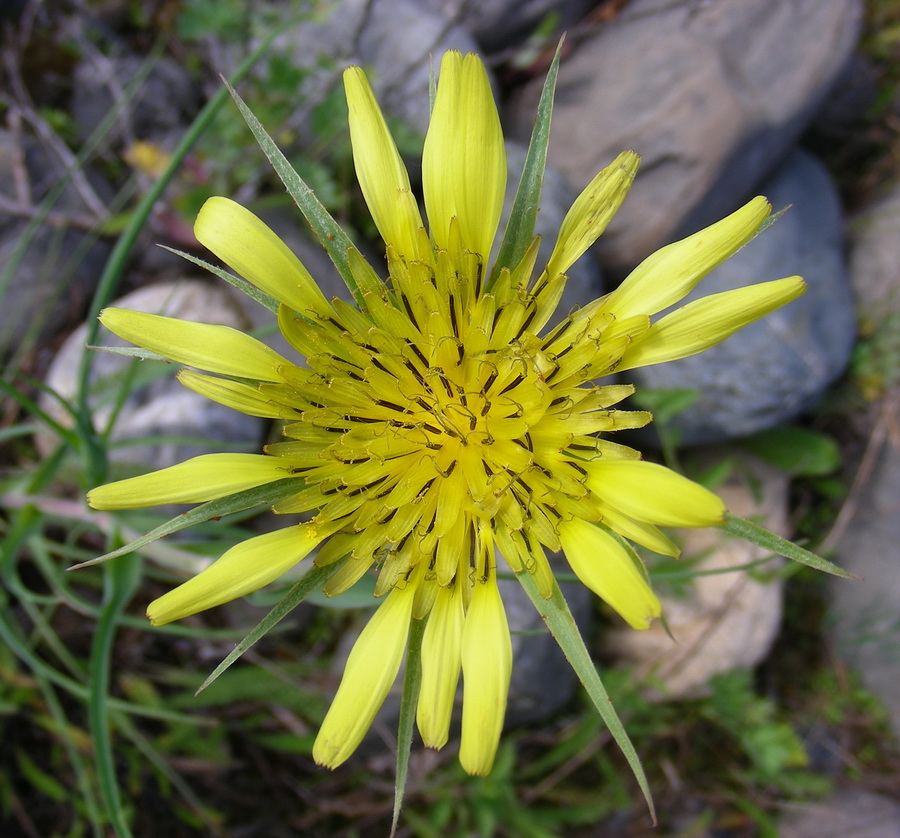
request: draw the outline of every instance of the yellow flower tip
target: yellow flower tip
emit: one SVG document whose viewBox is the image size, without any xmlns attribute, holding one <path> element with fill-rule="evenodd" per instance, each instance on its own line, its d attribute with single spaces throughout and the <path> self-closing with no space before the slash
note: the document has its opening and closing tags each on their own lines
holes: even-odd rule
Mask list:
<svg viewBox="0 0 900 838">
<path fill-rule="evenodd" d="M 462 731 L 459 759 L 464 771 L 473 776 L 486 776 L 492 768 L 503 726 L 512 668 L 512 651 L 508 624 L 496 580 L 492 578 L 485 582 L 476 582 L 465 621 L 462 640 L 461 656 L 464 684 Z"/>
<path fill-rule="evenodd" d="M 317 764 L 333 769 L 341 764 L 356 750 L 379 710 L 396 678 L 405 649 L 416 585 L 409 584 L 405 589 L 395 588 L 382 603 L 363 630 L 350 653 L 339 688 L 322 724 L 313 747 L 313 757 Z"/>
<path fill-rule="evenodd" d="M 160 614 L 159 599 L 157 599 L 150 603 L 146 610 L 146 615 L 150 622 L 154 626 L 161 626 L 173 622 L 175 618 L 173 617 L 166 618 Z"/>
</svg>

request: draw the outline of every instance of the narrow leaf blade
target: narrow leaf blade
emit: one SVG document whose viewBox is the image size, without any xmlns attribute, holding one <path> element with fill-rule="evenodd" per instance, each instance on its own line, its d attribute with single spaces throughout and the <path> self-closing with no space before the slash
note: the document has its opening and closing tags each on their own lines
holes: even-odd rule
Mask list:
<svg viewBox="0 0 900 838">
<path fill-rule="evenodd" d="M 428 618 L 422 620 L 412 619 L 409 634 L 407 657 L 403 683 L 397 741 L 397 761 L 394 804 L 390 838 L 394 838 L 398 825 L 407 779 L 412 744 L 413 730 L 422 677 L 421 650 L 425 626 Z"/>
</svg>

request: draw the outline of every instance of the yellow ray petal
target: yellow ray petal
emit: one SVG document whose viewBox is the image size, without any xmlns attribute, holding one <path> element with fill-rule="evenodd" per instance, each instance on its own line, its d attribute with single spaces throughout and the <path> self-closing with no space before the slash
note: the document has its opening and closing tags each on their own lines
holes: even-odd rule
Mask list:
<svg viewBox="0 0 900 838">
<path fill-rule="evenodd" d="M 234 546 L 201 573 L 148 605 L 147 614 L 152 624 L 162 625 L 219 605 L 250 593 L 272 582 L 305 557 L 329 532 L 310 523 L 287 528 L 255 537 Z"/>
<path fill-rule="evenodd" d="M 211 400 L 224 405 L 248 415 L 265 418 L 277 418 L 294 419 L 299 418 L 300 412 L 277 402 L 259 391 L 257 387 L 230 380 L 202 374 L 186 369 L 181 369 L 176 376 L 185 387 Z"/>
<path fill-rule="evenodd" d="M 331 308 L 315 281 L 294 254 L 269 227 L 251 212 L 228 198 L 214 197 L 207 200 L 201 209 L 194 226 L 195 238 L 221 260 L 254 285 L 292 309 L 308 315 L 315 313 L 327 318 L 331 312 Z"/>
<path fill-rule="evenodd" d="M 461 654 L 464 679 L 464 690 L 461 744 L 459 758 L 464 770 L 471 775 L 486 776 L 492 767 L 504 721 L 512 664 L 512 651 L 508 625 L 496 580 L 493 576 L 486 581 L 476 580 L 465 620 Z"/>
<path fill-rule="evenodd" d="M 803 294 L 807 286 L 800 277 L 791 277 L 708 296 L 690 303 L 654 323 L 647 332 L 635 339 L 624 355 L 617 371 L 675 360 L 701 352 L 722 341 L 738 330 Z"/>
<path fill-rule="evenodd" d="M 206 324 L 115 308 L 106 308 L 98 316 L 103 325 L 116 335 L 137 345 L 177 362 L 218 374 L 271 382 L 284 381 L 277 368 L 284 366 L 290 366 L 290 362 L 259 341 L 231 327 Z"/>
<path fill-rule="evenodd" d="M 719 497 L 693 481 L 663 466 L 650 462 L 630 460 L 596 460 L 584 465 L 588 473 L 587 485 L 602 501 L 627 516 L 653 525 L 687 527 L 717 526 L 724 522 L 725 506 Z"/>
<path fill-rule="evenodd" d="M 631 186 L 641 158 L 634 151 L 624 151 L 611 164 L 598 173 L 573 204 L 562 223 L 556 243 L 545 272 L 551 277 L 565 272 L 597 239 L 603 232 L 624 200 Z"/>
<path fill-rule="evenodd" d="M 675 304 L 693 289 L 707 273 L 730 257 L 754 237 L 769 214 L 771 207 L 765 198 L 757 197 L 731 215 L 689 237 L 662 248 L 644 260 L 605 300 L 599 311 L 612 312 L 619 320 L 636 315 L 652 315 Z"/>
<path fill-rule="evenodd" d="M 398 255 L 407 259 L 424 258 L 418 252 L 418 229 L 423 226 L 415 198 L 412 194 L 407 171 L 365 75 L 359 67 L 349 67 L 343 77 L 349 112 L 349 122 L 354 163 L 359 183 L 376 226 L 385 243 L 393 245 Z"/>
<path fill-rule="evenodd" d="M 560 540 L 567 559 L 574 572 L 585 585 L 605 601 L 635 629 L 646 629 L 661 612 L 661 606 L 642 572 L 634 563 L 639 560 L 636 555 L 632 556 L 617 540 L 600 528 L 580 518 L 560 524 Z"/>
<path fill-rule="evenodd" d="M 447 741 L 460 669 L 460 654 L 464 623 L 464 614 L 460 583 L 449 587 L 439 588 L 424 633 L 422 649 L 422 680 L 417 709 L 417 724 L 424 743 L 428 747 L 440 749 Z"/>
<path fill-rule="evenodd" d="M 373 615 L 355 643 L 348 659 L 340 686 L 316 738 L 313 749 L 313 757 L 317 764 L 335 769 L 352 754 L 370 726 L 396 678 L 406 644 L 415 590 L 415 586 L 411 584 L 402 589 L 394 589 Z"/>
<path fill-rule="evenodd" d="M 605 503 L 598 502 L 599 511 L 602 523 L 630 541 L 660 554 L 671 556 L 676 558 L 680 556 L 680 548 L 654 525 L 629 517 L 617 509 Z"/>
<path fill-rule="evenodd" d="M 290 460 L 265 455 L 220 453 L 198 456 L 179 464 L 146 474 L 100 486 L 88 492 L 88 503 L 96 509 L 121 509 L 145 507 L 166 503 L 202 503 L 290 476 Z"/>
<path fill-rule="evenodd" d="M 447 51 L 442 58 L 437 94 L 423 152 L 423 190 L 431 233 L 437 248 L 448 248 L 451 218 L 458 218 L 463 245 L 487 261 L 501 215 L 507 175 L 505 148 L 499 118 L 486 72 L 479 58 L 472 54 L 464 56 L 455 51 Z"/>
</svg>

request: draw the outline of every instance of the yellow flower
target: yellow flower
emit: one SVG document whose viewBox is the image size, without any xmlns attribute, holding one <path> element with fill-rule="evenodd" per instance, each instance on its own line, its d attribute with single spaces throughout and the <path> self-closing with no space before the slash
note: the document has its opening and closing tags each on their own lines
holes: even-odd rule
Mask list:
<svg viewBox="0 0 900 838">
<path fill-rule="evenodd" d="M 547 552 L 562 551 L 576 575 L 636 629 L 646 628 L 661 612 L 642 565 L 624 538 L 661 553 L 678 554 L 659 527 L 722 525 L 726 511 L 716 495 L 600 434 L 647 424 L 651 415 L 614 407 L 633 392 L 631 385 L 592 383 L 613 372 L 696 354 L 803 292 L 803 280 L 791 277 L 701 299 L 654 320 L 758 232 L 771 208 L 758 197 L 728 218 L 647 258 L 616 290 L 549 325 L 571 266 L 601 234 L 628 191 L 638 165 L 638 155 L 625 151 L 591 182 L 568 212 L 547 265 L 536 271 L 537 241 L 517 264 L 489 266 L 505 191 L 506 165 L 501 128 L 485 71 L 476 55 L 445 54 L 422 162 L 427 232 L 400 157 L 362 70 L 351 68 L 344 74 L 355 166 L 363 194 L 386 247 L 389 281 L 385 284 L 354 249 L 347 253 L 360 305 L 326 299 L 301 263 L 259 219 L 226 198 L 209 199 L 196 221 L 196 238 L 228 265 L 281 304 L 278 321 L 285 338 L 307 360 L 304 368 L 235 330 L 114 309 L 100 316 L 111 332 L 201 372 L 181 371 L 184 385 L 250 415 L 284 419 L 284 441 L 267 446 L 263 455 L 212 455 L 93 490 L 88 497 L 95 508 L 126 508 L 158 503 L 206 501 L 285 478 L 296 480 L 296 492 L 273 507 L 279 513 L 312 513 L 311 521 L 238 544 L 200 574 L 152 603 L 147 613 L 156 625 L 176 620 L 261 587 L 310 554 L 318 566 L 344 560 L 324 589 L 337 596 L 375 567 L 380 606 L 358 640 L 313 750 L 316 761 L 333 768 L 354 752 L 397 676 L 411 621 L 428 619 L 422 643 L 422 679 L 416 719 L 425 744 L 439 749 L 447 741 L 459 675 L 464 681 L 460 762 L 473 775 L 490 771 L 502 728 L 512 663 L 509 632 L 497 582 L 497 553 L 516 574 L 530 574 L 544 597 L 554 588 Z"/>
</svg>

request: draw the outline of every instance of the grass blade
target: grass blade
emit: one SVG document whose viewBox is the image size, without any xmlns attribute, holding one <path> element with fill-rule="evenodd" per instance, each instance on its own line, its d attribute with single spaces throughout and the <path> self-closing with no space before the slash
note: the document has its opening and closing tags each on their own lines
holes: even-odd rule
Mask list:
<svg viewBox="0 0 900 838">
<path fill-rule="evenodd" d="M 118 621 L 139 584 L 140 578 L 140 562 L 136 557 L 128 561 L 119 562 L 106 568 L 104 601 L 93 639 L 89 668 L 89 684 L 88 715 L 101 791 L 106 807 L 106 813 L 117 836 L 127 838 L 132 835 L 121 804 L 112 739 L 108 705 L 112 654 Z"/>
</svg>

